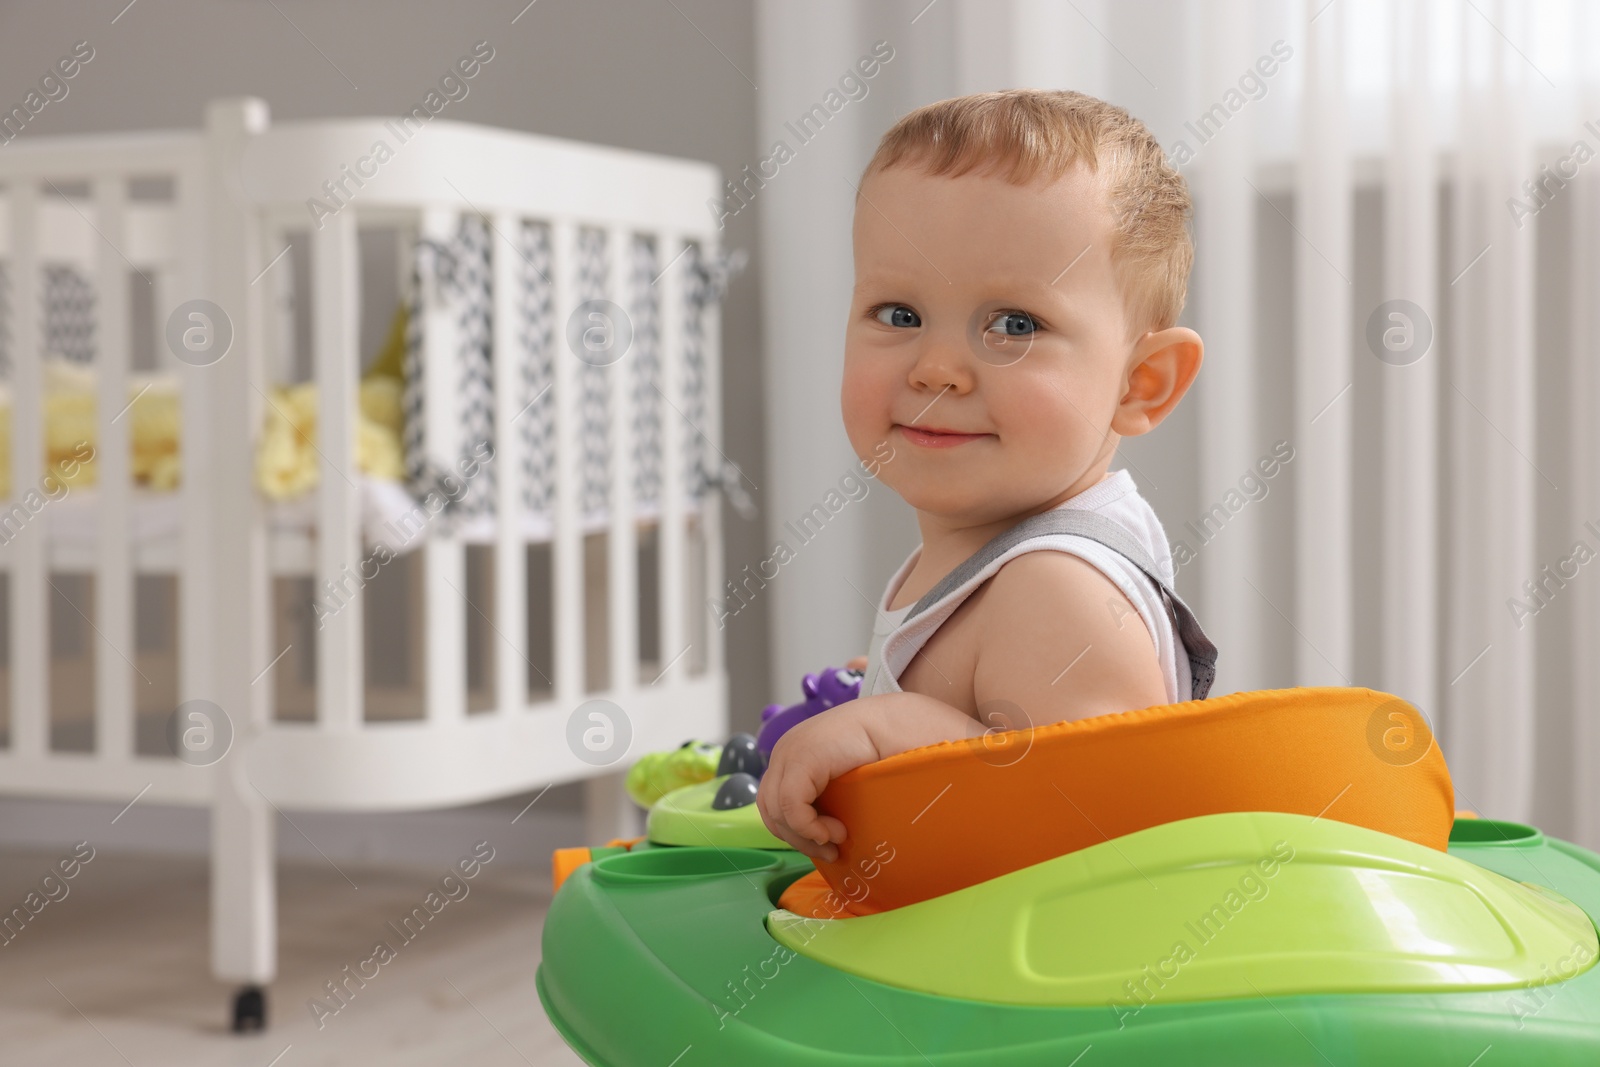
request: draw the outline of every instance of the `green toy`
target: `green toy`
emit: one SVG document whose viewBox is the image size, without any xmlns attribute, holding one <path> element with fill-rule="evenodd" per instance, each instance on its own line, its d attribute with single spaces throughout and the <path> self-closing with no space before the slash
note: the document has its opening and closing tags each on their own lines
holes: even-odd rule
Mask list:
<svg viewBox="0 0 1600 1067">
<path fill-rule="evenodd" d="M 996 1067 L 1159 1064 L 1193 1067 L 1354 1067 L 1369 1064 L 1464 1067 L 1474 1063 L 1600 1064 L 1599 856 L 1516 823 L 1458 820 L 1447 854 L 1337 820 L 1269 812 L 1219 813 L 1158 825 L 943 896 L 875 915 L 838 920 L 805 919 L 774 907 L 779 894 L 813 865 L 791 849 L 750 847 L 749 827 L 701 819 L 719 783 L 714 779 L 669 796 L 651 817 L 652 839 L 602 850 L 568 876 L 549 909 L 537 982 L 541 1002 L 564 1039 L 591 1065 L 731 1064 L 821 1067 L 913 1065 Z M 686 827 L 699 846 L 658 844 L 657 833 L 680 838 Z"/>
<path fill-rule="evenodd" d="M 643 808 L 649 809 L 666 794 L 683 787 L 706 781 L 715 776 L 723 745 L 689 739 L 676 749 L 648 754 L 642 757 L 629 769 L 625 781 L 625 788 L 630 797 Z"/>
<path fill-rule="evenodd" d="M 714 805 L 716 796 L 730 776 L 723 776 L 677 790 L 665 796 L 652 807 L 647 821 L 647 839 L 659 845 L 778 849 L 787 849 L 788 845 L 768 830 L 755 805 L 750 804 L 718 810 Z"/>
</svg>

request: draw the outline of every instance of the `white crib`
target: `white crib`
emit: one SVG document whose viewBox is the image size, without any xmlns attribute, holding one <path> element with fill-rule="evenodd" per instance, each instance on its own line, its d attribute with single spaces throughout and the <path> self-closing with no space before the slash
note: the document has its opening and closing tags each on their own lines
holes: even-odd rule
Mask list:
<svg viewBox="0 0 1600 1067">
<path fill-rule="evenodd" d="M 203 131 L 17 140 L 0 150 L 0 255 L 8 281 L 2 332 L 10 359 L 12 492 L 0 561 L 9 609 L 4 668 L 10 727 L 0 758 L 0 793 L 202 805 L 211 809 L 213 970 L 250 991 L 274 977 L 276 941 L 273 865 L 275 809 L 386 810 L 457 805 L 583 778 L 591 840 L 625 835 L 633 822 L 620 782 L 624 753 L 593 755 L 569 743 L 571 718 L 592 699 L 608 699 L 626 716 L 633 754 L 727 731 L 723 645 L 702 607 L 720 587 L 719 479 L 718 333 L 714 306 L 689 292 L 716 258 L 718 233 L 705 204 L 721 195 L 719 173 L 702 164 L 436 120 L 402 145 L 384 120 L 271 124 L 259 99 L 213 102 Z M 471 444 L 471 425 L 491 426 L 492 457 L 463 507 L 433 525 L 397 563 L 418 576 L 401 660 L 421 663 L 415 715 L 380 714 L 365 672 L 375 624 L 355 595 L 289 654 L 281 635 L 281 581 L 298 577 L 322 591 L 369 556 L 370 482 L 354 476 L 361 300 L 359 236 L 373 226 L 393 233 L 399 289 L 411 305 L 408 463 L 452 468 Z M 98 483 L 18 517 L 17 506 L 43 475 L 44 268 L 74 264 L 93 289 Z M 170 312 L 194 298 L 214 302 L 233 328 L 227 354 L 181 361 L 163 340 L 156 355 L 181 381 L 182 482 L 162 499 L 130 485 L 126 409 L 132 350 L 164 334 Z M 269 387 L 292 363 L 297 281 L 318 400 L 319 484 L 292 522 L 257 490 L 251 473 Z M 232 748 L 217 762 L 151 754 L 138 738 L 170 721 L 173 707 L 145 707 L 153 673 L 135 615 L 136 584 L 155 574 L 175 579 L 175 698 L 213 702 L 233 728 Z M 76 751 L 62 751 L 63 722 L 52 721 L 52 688 L 74 684 L 82 672 L 51 661 L 65 572 L 91 575 L 93 597 L 71 607 L 92 627 L 92 685 Z M 569 309 L 601 295 L 628 309 L 636 344 L 620 361 L 580 360 L 564 341 Z M 304 716 L 283 713 L 284 663 L 313 661 Z M 344 188 L 341 208 L 314 221 L 308 203 L 331 180 Z M 469 679 L 469 626 L 498 651 Z M 548 592 L 529 590 L 530 544 L 547 553 Z M 550 663 L 528 655 L 531 629 L 548 629 Z M 640 543 L 654 549 L 659 585 L 641 582 Z M 297 280 L 291 257 L 274 258 L 297 237 L 310 245 Z M 462 309 L 462 272 L 477 269 L 477 308 Z M 464 374 L 465 340 L 488 362 Z M 479 553 L 479 582 L 468 585 L 468 553 Z M 380 166 L 370 158 L 379 140 L 394 150 Z"/>
</svg>

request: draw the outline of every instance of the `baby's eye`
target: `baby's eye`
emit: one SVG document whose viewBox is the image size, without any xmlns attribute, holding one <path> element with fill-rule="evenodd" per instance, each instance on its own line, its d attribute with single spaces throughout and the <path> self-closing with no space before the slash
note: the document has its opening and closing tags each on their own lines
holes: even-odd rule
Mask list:
<svg viewBox="0 0 1600 1067">
<path fill-rule="evenodd" d="M 905 328 L 921 326 L 920 318 L 914 310 L 905 305 L 891 304 L 878 309 L 874 316 L 877 321 L 889 326 Z"/>
<path fill-rule="evenodd" d="M 1008 336 L 1026 336 L 1035 332 L 1038 327 L 1036 322 L 1029 314 L 1022 312 L 1007 312 L 999 315 L 988 327 L 988 331 L 1002 333 Z"/>
</svg>

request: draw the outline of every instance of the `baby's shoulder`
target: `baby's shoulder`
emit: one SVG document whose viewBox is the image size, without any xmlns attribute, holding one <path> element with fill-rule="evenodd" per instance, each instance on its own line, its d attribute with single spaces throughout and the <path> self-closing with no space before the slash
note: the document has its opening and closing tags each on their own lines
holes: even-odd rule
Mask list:
<svg viewBox="0 0 1600 1067">
<path fill-rule="evenodd" d="M 1075 595 L 1103 587 L 1116 588 L 1115 583 L 1095 564 L 1072 552 L 1042 548 L 1022 553 L 1002 563 L 988 584 L 996 595 L 1024 602 L 1035 600 L 1052 601 L 1056 595 Z"/>
<path fill-rule="evenodd" d="M 1127 600 L 1120 587 L 1094 564 L 1072 553 L 1052 550 L 1036 550 L 1023 553 L 1003 563 L 987 583 L 979 610 L 986 625 L 1009 626 L 1034 626 L 1046 619 L 1053 623 L 1076 616 L 1087 616 L 1111 605 L 1113 612 Z"/>
<path fill-rule="evenodd" d="M 991 590 L 974 621 L 978 664 L 988 663 L 999 676 L 1025 668 L 1031 657 L 1048 657 L 1065 650 L 1097 650 L 1092 668 L 1079 668 L 1078 685 L 1093 685 L 1094 678 L 1115 676 L 1120 672 L 1147 672 L 1159 651 L 1148 625 L 1127 625 L 1128 618 L 1141 619 L 1140 610 L 1120 584 L 1088 560 L 1064 551 L 1031 551 L 1009 561 L 991 578 Z"/>
</svg>

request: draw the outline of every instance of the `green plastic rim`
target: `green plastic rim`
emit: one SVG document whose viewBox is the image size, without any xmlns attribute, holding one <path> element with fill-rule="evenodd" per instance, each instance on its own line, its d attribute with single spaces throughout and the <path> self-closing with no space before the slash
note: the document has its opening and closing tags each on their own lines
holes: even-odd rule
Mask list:
<svg viewBox="0 0 1600 1067">
<path fill-rule="evenodd" d="M 647 822 L 647 836 L 650 842 L 658 845 L 788 850 L 789 846 L 768 830 L 754 803 L 726 810 L 713 809 L 715 796 L 728 775 L 672 791 L 664 796 L 651 808 Z"/>
<path fill-rule="evenodd" d="M 1557 892 L 1517 882 L 1458 857 L 1362 827 L 1293 814 L 1219 813 L 1155 826 L 931 899 L 866 916 L 811 920 L 779 908 L 768 915 L 768 931 L 795 953 L 861 978 L 932 995 L 995 1003 L 1066 1007 L 1104 1005 L 1131 1017 L 1150 999 L 1171 1002 L 1316 993 L 1452 992 L 1525 987 L 1582 973 L 1600 959 L 1600 940 L 1585 911 Z"/>
<path fill-rule="evenodd" d="M 628 852 L 600 859 L 592 865 L 596 881 L 616 885 L 651 885 L 745 874 L 772 870 L 779 865 L 779 859 L 770 853 L 747 848 L 729 848 L 677 847 Z"/>
<path fill-rule="evenodd" d="M 1456 846 L 1479 847 L 1505 846 L 1510 847 L 1537 847 L 1544 843 L 1544 835 L 1535 827 L 1508 821 L 1468 818 L 1455 820 L 1449 836 L 1449 844 Z"/>
</svg>

